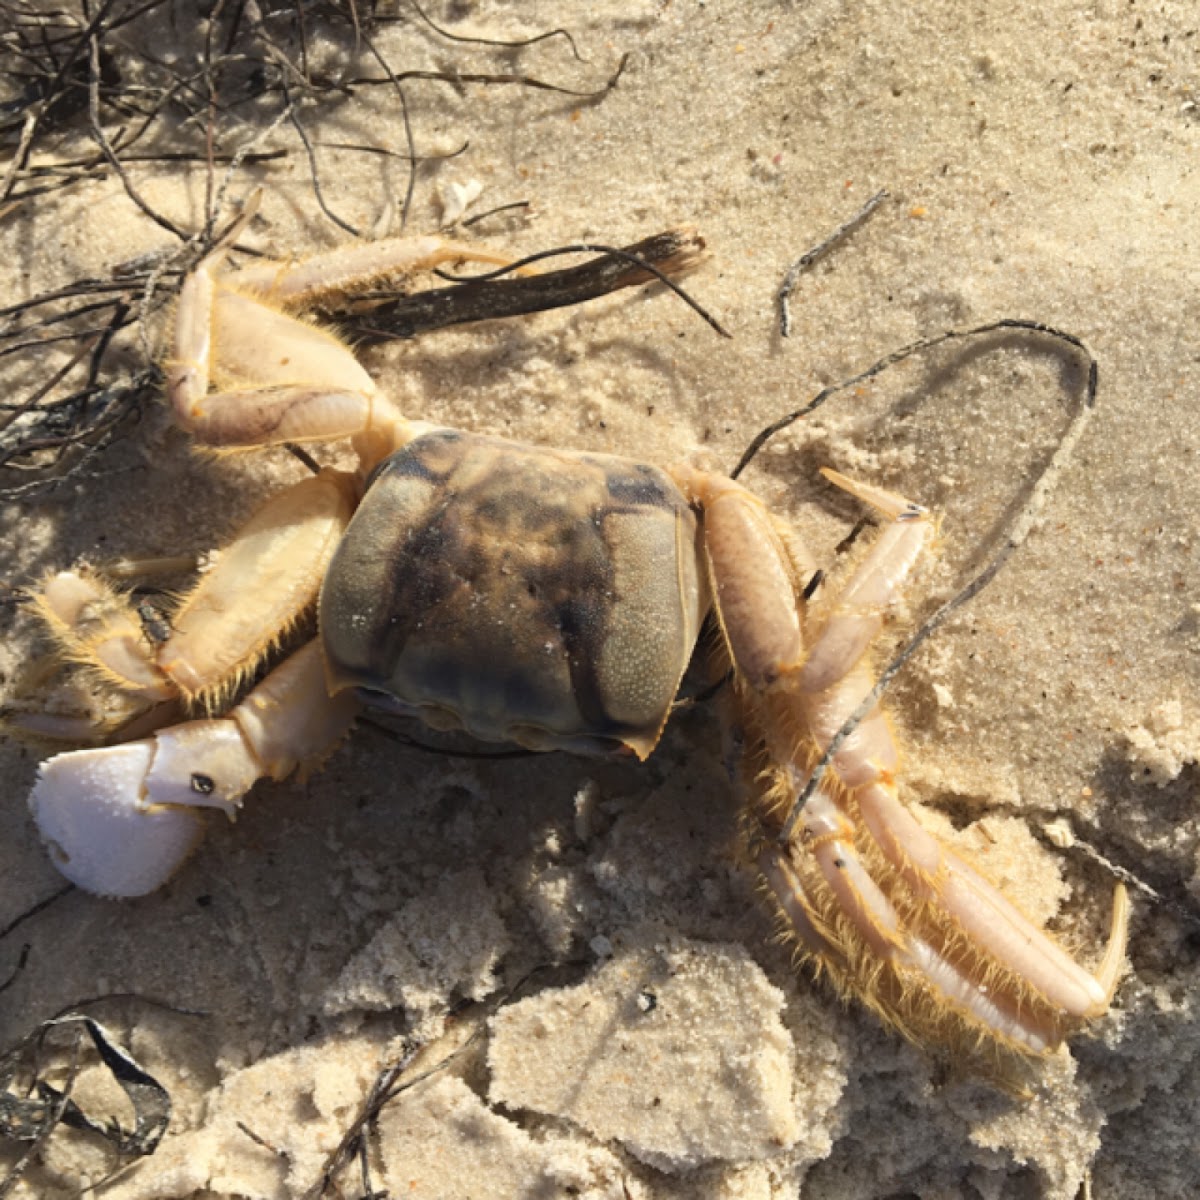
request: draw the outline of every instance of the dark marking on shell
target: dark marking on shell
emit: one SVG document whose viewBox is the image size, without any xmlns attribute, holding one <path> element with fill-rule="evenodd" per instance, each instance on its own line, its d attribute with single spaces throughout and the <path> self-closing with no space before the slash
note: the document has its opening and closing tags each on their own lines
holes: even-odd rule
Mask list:
<svg viewBox="0 0 1200 1200">
<path fill-rule="evenodd" d="M 517 739 L 537 747 L 624 744 L 645 753 L 659 734 L 694 642 L 700 603 L 693 556 L 695 517 L 667 474 L 644 464 L 607 456 L 572 454 L 458 432 L 437 432 L 418 438 L 380 464 L 328 572 L 321 600 L 321 621 L 331 685 L 391 695 L 404 710 L 455 714 L 467 731 L 490 740 Z"/>
<path fill-rule="evenodd" d="M 632 508 L 652 507 L 662 509 L 672 509 L 677 502 L 678 493 L 671 481 L 663 476 L 662 472 L 646 464 L 622 462 L 620 469 L 610 469 L 606 471 L 606 481 L 609 494 L 614 505 L 623 505 Z"/>
<path fill-rule="evenodd" d="M 439 430 L 420 439 L 424 446 L 423 454 L 406 454 L 403 450 L 392 454 L 377 465 L 368 476 L 363 492 L 369 492 L 379 478 L 385 474 L 392 478 L 408 477 L 436 485 L 445 484 L 453 472 L 456 461 L 456 449 L 463 436 L 458 430 Z"/>
</svg>

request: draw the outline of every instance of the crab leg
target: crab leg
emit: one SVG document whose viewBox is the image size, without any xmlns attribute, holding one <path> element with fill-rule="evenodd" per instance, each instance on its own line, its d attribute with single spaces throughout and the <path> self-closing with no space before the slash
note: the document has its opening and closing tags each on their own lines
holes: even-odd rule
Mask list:
<svg viewBox="0 0 1200 1200">
<path fill-rule="evenodd" d="M 184 281 L 179 297 L 172 354 L 167 371 L 167 393 L 177 422 L 207 446 L 232 448 L 345 438 L 375 429 L 389 429 L 401 420 L 348 348 L 335 334 L 281 310 L 300 309 L 351 294 L 392 276 L 430 270 L 446 262 L 464 260 L 505 265 L 512 259 L 489 250 L 434 238 L 396 239 L 352 245 L 296 262 L 259 262 L 231 276 L 217 277 L 229 250 L 253 212 L 250 208 Z"/>
<path fill-rule="evenodd" d="M 378 394 L 372 380 L 350 351 L 333 333 L 274 308 L 252 296 L 214 287 L 201 267 L 183 284 L 174 355 L 168 369 L 168 395 L 177 423 L 204 444 L 224 449 L 343 438 L 399 420 L 391 405 Z M 215 343 L 221 347 L 216 391 L 208 391 Z"/>
<path fill-rule="evenodd" d="M 856 847 L 853 828 L 828 795 L 819 789 L 810 799 L 803 818 L 808 849 L 819 872 L 815 880 L 806 884 L 797 873 L 795 864 L 772 847 L 760 849 L 757 860 L 771 895 L 810 951 L 830 964 L 837 979 L 845 979 L 851 969 L 841 949 L 834 925 L 828 938 L 820 934 L 819 893 L 823 884 L 836 897 L 837 915 L 847 922 L 876 961 L 889 963 L 900 979 L 904 973 L 919 975 L 925 988 L 936 996 L 943 1009 L 957 1014 L 1034 1054 L 1050 1049 L 1055 1038 L 1053 1021 L 1034 1021 L 1027 1012 L 1020 1017 L 1003 994 L 992 995 L 923 938 L 905 931 L 899 913 L 866 869 Z M 903 1009 L 894 997 L 877 999 L 866 993 L 867 1002 L 895 1025 Z M 813 946 L 810 933 L 816 932 L 820 942 Z M 906 1030 L 912 1037 L 920 1036 L 914 1027 Z"/>
<path fill-rule="evenodd" d="M 920 900 L 943 910 L 976 945 L 1071 1019 L 1100 1016 L 1107 1008 L 1123 959 L 1128 904 L 1123 888 L 1117 891 L 1109 944 L 1096 976 L 1084 970 L 1050 938 L 1039 930 L 986 879 L 927 832 L 898 799 L 888 763 L 851 751 L 848 764 L 834 764 L 844 783 L 852 788 L 862 819 L 878 847 Z M 892 518 L 862 566 L 839 597 L 835 609 L 823 625 L 795 682 L 807 708 L 818 745 L 822 751 L 871 686 L 862 657 L 923 546 L 920 534 L 906 537 L 910 530 L 933 528 L 924 510 L 900 498 L 825 469 L 825 477 Z"/>
<path fill-rule="evenodd" d="M 942 904 L 971 940 L 1028 982 L 1030 986 L 1073 1019 L 1098 1018 L 1107 1008 L 1122 967 L 1128 917 L 1128 900 L 1124 887 L 1116 889 L 1110 935 L 1106 951 L 1094 975 L 1082 969 L 1058 944 L 1039 932 L 1031 939 L 1029 920 L 986 879 L 927 832 L 897 798 L 894 786 L 879 782 L 865 786 L 856 795 L 863 820 L 878 845 L 915 894 L 929 904 Z"/>
<path fill-rule="evenodd" d="M 86 566 L 47 575 L 30 599 L 69 660 L 89 666 L 108 684 L 135 695 L 149 705 L 173 697 L 173 689 L 154 663 L 154 647 L 129 599 Z"/>
<path fill-rule="evenodd" d="M 183 601 L 173 617 L 173 634 L 158 648 L 157 667 L 188 700 L 218 701 L 247 678 L 263 658 L 314 604 L 327 565 L 356 505 L 354 477 L 327 469 L 273 498 L 247 522 Z"/>
<path fill-rule="evenodd" d="M 865 654 L 913 565 L 935 535 L 935 522 L 924 510 L 895 495 L 825 472 L 829 479 L 875 507 L 891 520 L 832 608 L 806 652 L 797 601 L 807 570 L 760 502 L 737 484 L 683 470 L 679 483 L 705 511 L 705 541 L 716 604 L 737 674 L 741 718 L 758 746 L 754 763 L 756 811 L 765 835 L 755 854 L 769 889 L 802 945 L 848 991 L 859 996 L 902 1032 L 921 1041 L 982 1039 L 1026 1053 L 1039 1053 L 1059 1043 L 1064 1027 L 1104 1012 L 1123 962 L 1128 903 L 1118 888 L 1109 945 L 1095 975 L 1084 970 L 980 874 L 930 835 L 898 800 L 893 779 L 898 755 L 883 714 L 872 710 L 842 747 L 802 815 L 800 836 L 784 847 L 779 842 L 788 812 L 822 752 L 873 685 Z"/>
<path fill-rule="evenodd" d="M 372 285 L 392 278 L 430 271 L 451 262 L 473 262 L 505 267 L 514 261 L 512 257 L 483 247 L 432 236 L 391 238 L 353 243 L 301 259 L 277 261 L 260 261 L 243 267 L 233 280 L 239 292 L 259 296 L 275 304 L 304 308 L 361 293 Z"/>
<path fill-rule="evenodd" d="M 97 894 L 128 897 L 146 894 L 163 885 L 197 845 L 205 828 L 197 809 L 216 807 L 233 819 L 245 793 L 260 778 L 282 779 L 299 766 L 310 770 L 328 756 L 348 731 L 358 707 L 351 693 L 328 697 L 319 645 L 314 640 L 288 658 L 223 718 L 189 722 L 158 731 L 154 737 L 111 747 L 62 753 L 43 763 L 29 802 L 36 823 L 61 873 L 81 887 Z"/>
<path fill-rule="evenodd" d="M 351 475 L 326 470 L 275 496 L 248 521 L 184 598 L 161 635 L 150 637 L 130 600 L 92 571 L 81 568 L 49 575 L 31 599 L 68 658 L 129 698 L 128 715 L 177 699 L 218 705 L 250 676 L 262 660 L 315 604 L 324 573 L 356 503 L 357 485 Z M 36 722 L 16 722 L 37 733 Z"/>
</svg>

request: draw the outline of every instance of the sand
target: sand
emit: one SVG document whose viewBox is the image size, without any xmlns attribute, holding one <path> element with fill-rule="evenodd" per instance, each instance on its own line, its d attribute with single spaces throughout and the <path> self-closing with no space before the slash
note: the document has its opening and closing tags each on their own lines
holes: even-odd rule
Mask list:
<svg viewBox="0 0 1200 1200">
<path fill-rule="evenodd" d="M 471 235 L 520 252 L 587 238 L 617 245 L 679 223 L 699 226 L 712 253 L 687 286 L 734 334 L 724 341 L 658 286 L 526 320 L 447 331 L 368 352 L 366 366 L 409 415 L 492 434 L 728 470 L 760 427 L 914 338 L 1012 316 L 1048 323 L 1082 338 L 1100 365 L 1098 409 L 1035 531 L 993 584 L 915 657 L 887 699 L 904 752 L 904 796 L 1090 964 L 1105 937 L 1115 863 L 1158 893 L 1135 892 L 1129 968 L 1110 1014 L 1037 1072 L 1031 1100 L 1018 1102 L 898 1039 L 792 967 L 743 869 L 713 706 L 683 713 L 644 767 L 551 756 L 494 761 L 429 755 L 365 728 L 312 780 L 256 787 L 235 826 L 221 820 L 183 871 L 157 895 L 122 904 L 72 892 L 29 919 L 0 943 L 0 978 L 29 943 L 28 962 L 0 998 L 0 1045 L 81 998 L 133 992 L 89 1009 L 172 1093 L 175 1117 L 161 1148 L 101 1192 L 106 1197 L 297 1196 L 312 1186 L 383 1066 L 422 1044 L 427 1067 L 459 1054 L 382 1110 L 371 1181 L 394 1197 L 760 1198 L 1182 1196 L 1200 1184 L 1194 1124 L 1200 1093 L 1197 973 L 1200 680 L 1198 194 L 1200 25 L 1189 3 L 866 4 L 603 2 L 450 7 L 440 18 L 461 31 L 511 38 L 565 25 L 588 62 L 575 62 L 561 37 L 514 52 L 451 44 L 405 20 L 377 34 L 390 61 L 421 69 L 514 70 L 592 90 L 630 56 L 617 87 L 596 101 L 508 87 L 408 85 L 422 151 L 466 153 L 419 173 L 410 228 L 429 233 L 471 180 L 482 186 L 472 212 L 527 199 L 529 211 L 485 221 Z M 1018 334 L 939 354 L 844 395 L 775 441 L 745 477 L 829 563 L 858 514 L 817 477 L 826 464 L 893 486 L 945 514 L 938 554 L 917 574 L 891 646 L 990 548 L 1081 394 L 1078 359 Z M 207 461 L 157 412 L 51 499 L 4 509 L 3 580 L 11 589 L 76 559 L 211 549 L 270 492 L 305 473 L 285 452 Z M 20 206 L 0 221 L 0 261 L 9 303 L 173 243 L 108 175 Z M 361 87 L 340 108 L 311 116 L 327 203 L 361 231 L 394 232 L 406 177 L 396 163 L 327 143 L 403 145 L 391 94 Z M 286 125 L 265 143 L 288 157 L 238 172 L 231 195 L 269 188 L 251 243 L 281 255 L 345 241 L 315 203 L 303 149 Z M 60 886 L 24 807 L 40 752 L 3 741 L 0 927 Z M 13 1195 L 65 1198 L 114 1165 L 95 1137 L 59 1132 Z M 788 266 L 882 188 L 891 195 L 865 225 L 797 284 L 789 339 L 779 338 L 774 295 Z M 144 164 L 133 175 L 144 198 L 190 231 L 203 219 L 203 169 Z M 0 667 L 11 686 L 36 642 L 33 622 L 10 606 Z M 83 1082 L 91 1110 L 130 1115 L 91 1070 Z M 314 61 L 348 53 L 314 29 Z M 37 360 L 8 365 L 23 396 Z"/>
</svg>

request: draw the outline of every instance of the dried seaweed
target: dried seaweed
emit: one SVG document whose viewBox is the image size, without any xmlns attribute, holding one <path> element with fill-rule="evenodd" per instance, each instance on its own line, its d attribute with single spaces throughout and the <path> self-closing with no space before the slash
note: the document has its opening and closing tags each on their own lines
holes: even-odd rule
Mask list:
<svg viewBox="0 0 1200 1200">
<path fill-rule="evenodd" d="M 40 1024 L 15 1047 L 0 1056 L 0 1137 L 28 1144 L 0 1185 L 0 1200 L 11 1193 L 33 1159 L 60 1125 L 94 1134 L 106 1141 L 119 1158 L 136 1158 L 152 1154 L 168 1129 L 172 1104 L 167 1090 L 124 1049 L 101 1023 L 83 1013 L 68 1012 Z M 82 1067 L 82 1036 L 86 1031 L 101 1062 L 127 1097 L 134 1111 L 134 1127 L 125 1129 L 115 1117 L 100 1119 L 86 1113 L 71 1096 Z M 57 1030 L 68 1031 L 66 1046 L 53 1046 L 49 1038 Z M 65 1072 L 59 1083 L 51 1083 L 47 1077 L 52 1072 Z"/>
<path fill-rule="evenodd" d="M 10 373 L 18 362 L 36 364 L 8 384 L 0 412 L 0 500 L 32 500 L 97 468 L 97 458 L 132 427 L 161 383 L 152 331 L 183 274 L 213 242 L 227 193 L 250 164 L 261 168 L 299 154 L 306 160 L 315 201 L 330 220 L 347 232 L 358 233 L 322 188 L 325 156 L 361 152 L 379 157 L 387 171 L 403 171 L 400 228 L 408 221 L 419 170 L 449 156 L 419 152 L 409 96 L 412 89 L 513 87 L 598 102 L 616 85 L 626 61 L 606 72 L 588 65 L 567 30 L 534 31 L 526 38 L 506 39 L 457 32 L 419 5 L 340 4 L 329 0 L 216 0 L 203 8 L 202 20 L 186 21 L 168 0 L 72 0 L 52 8 L 32 0 L 0 0 L 0 154 L 0 220 L 34 216 L 33 206 L 49 195 L 108 175 L 117 178 L 132 204 L 171 238 L 159 252 L 104 279 L 80 279 L 0 309 L 0 361 Z M 388 88 L 404 132 L 405 147 L 348 141 L 322 142 L 313 131 L 360 90 Z M 197 231 L 158 209 L 138 174 L 178 162 L 205 166 L 205 219 Z M 470 47 L 472 69 L 418 69 L 391 61 L 380 45 L 380 34 L 398 25 L 445 56 L 445 47 Z M 562 47 L 569 72 L 559 81 L 515 68 L 514 56 L 544 42 Z M 488 53 L 504 57 L 500 69 L 478 69 Z"/>
</svg>

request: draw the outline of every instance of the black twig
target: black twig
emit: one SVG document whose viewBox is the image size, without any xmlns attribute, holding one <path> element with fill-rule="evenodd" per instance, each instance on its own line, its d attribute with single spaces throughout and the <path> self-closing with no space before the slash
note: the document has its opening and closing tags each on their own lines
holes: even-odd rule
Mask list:
<svg viewBox="0 0 1200 1200">
<path fill-rule="evenodd" d="M 471 276 L 455 276 L 440 270 L 434 273 L 456 283 L 477 284 L 494 281 L 540 261 L 568 254 L 586 253 L 599 254 L 625 263 L 651 276 L 669 288 L 723 338 L 733 337 L 719 321 L 668 276 L 664 269 L 632 250 L 589 242 L 582 242 L 537 252 L 494 270 Z M 697 244 L 696 252 L 703 249 L 704 242 L 693 231 L 683 230 L 659 236 L 683 240 L 690 237 Z"/>
<path fill-rule="evenodd" d="M 617 254 L 607 254 L 580 265 L 534 275 L 497 279 L 495 274 L 398 298 L 383 293 L 379 298 L 388 301 L 354 326 L 358 334 L 370 338 L 405 338 L 459 324 L 518 316 L 583 303 L 626 287 L 636 286 L 661 278 L 694 307 L 700 308 L 670 277 L 684 274 L 703 258 L 704 242 L 693 230 L 674 230 L 642 240 Z M 558 249 L 524 262 L 559 253 L 574 252 L 574 248 Z"/>
<path fill-rule="evenodd" d="M 790 337 L 790 297 L 801 275 L 866 222 L 870 216 L 890 194 L 885 190 L 880 190 L 868 200 L 856 214 L 839 226 L 823 240 L 803 254 L 791 267 L 786 274 L 777 296 L 779 311 L 779 326 L 781 338 Z"/>
<path fill-rule="evenodd" d="M 622 76 L 628 61 L 628 55 L 623 55 L 614 72 L 604 84 L 597 88 L 589 90 L 574 89 L 534 77 L 512 72 L 500 73 L 478 73 L 412 70 L 394 73 L 390 78 L 358 77 L 348 82 L 355 86 L 378 86 L 384 84 L 404 83 L 410 80 L 422 80 L 446 83 L 456 87 L 471 83 L 492 86 L 517 86 L 591 100 L 601 99 L 614 89 Z"/>
<path fill-rule="evenodd" d="M 318 1200 L 337 1187 L 337 1177 L 352 1161 L 361 1161 L 368 1134 L 375 1125 L 383 1109 L 399 1096 L 447 1069 L 464 1056 L 484 1035 L 487 1028 L 486 1017 L 495 1013 L 518 998 L 531 982 L 547 970 L 548 966 L 536 966 L 510 987 L 481 1003 L 464 1002 L 446 1016 L 452 1020 L 467 1010 L 475 1015 L 475 1027 L 459 1045 L 425 1069 L 413 1070 L 421 1056 L 432 1052 L 434 1045 L 415 1045 L 394 1062 L 381 1069 L 338 1145 L 328 1156 L 318 1179 L 304 1195 L 303 1200 Z M 364 1175 L 364 1195 L 371 1195 L 368 1181 Z M 575 968 L 579 963 L 568 962 L 555 965 Z"/>
<path fill-rule="evenodd" d="M 412 6 L 423 20 L 437 33 L 448 40 L 462 44 L 470 44 L 509 49 L 516 49 L 528 47 L 556 37 L 562 37 L 567 41 L 576 60 L 584 64 L 589 61 L 581 56 L 571 35 L 566 29 L 557 28 L 519 40 L 503 40 L 455 34 L 434 22 L 416 0 L 409 0 Z"/>
<path fill-rule="evenodd" d="M 520 200 L 501 205 L 474 215 L 460 223 L 462 228 L 470 228 L 493 216 L 512 210 L 527 210 L 531 207 L 529 200 Z"/>
<path fill-rule="evenodd" d="M 280 82 L 287 106 L 287 117 L 300 138 L 308 159 L 314 195 L 323 213 L 337 226 L 355 237 L 361 236 L 360 230 L 337 215 L 328 205 L 322 191 L 317 160 L 313 145 L 301 121 L 295 106 L 291 100 L 286 82 Z"/>
<path fill-rule="evenodd" d="M 89 39 L 90 67 L 88 115 L 92 135 L 106 160 L 119 177 L 126 193 L 139 209 L 158 225 L 186 243 L 188 237 L 175 224 L 152 208 L 144 199 L 134 186 L 102 127 L 99 111 L 100 55 L 98 39 L 94 35 Z"/>
</svg>

